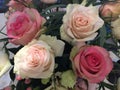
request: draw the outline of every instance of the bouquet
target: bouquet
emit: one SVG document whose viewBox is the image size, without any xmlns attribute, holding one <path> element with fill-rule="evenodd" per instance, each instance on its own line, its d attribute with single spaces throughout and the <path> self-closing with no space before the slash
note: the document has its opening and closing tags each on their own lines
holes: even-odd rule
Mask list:
<svg viewBox="0 0 120 90">
<path fill-rule="evenodd" d="M 0 80 L 3 81 L 7 80 L 6 75 L 10 77 L 10 81 L 2 87 L 2 90 L 120 90 L 120 70 L 119 72 L 120 66 L 119 58 L 120 56 L 120 42 L 119 44 L 120 36 L 119 26 L 120 20 L 119 16 L 120 14 L 120 0 L 10 0 L 8 1 L 6 0 L 6 4 L 9 8 L 5 14 L 6 20 L 7 18 L 6 25 L 3 27 L 1 27 L 0 33 L 6 36 L 5 38 L 1 37 L 0 40 L 1 45 L 0 52 Z M 6 32 L 3 32 L 4 27 Z"/>
</svg>

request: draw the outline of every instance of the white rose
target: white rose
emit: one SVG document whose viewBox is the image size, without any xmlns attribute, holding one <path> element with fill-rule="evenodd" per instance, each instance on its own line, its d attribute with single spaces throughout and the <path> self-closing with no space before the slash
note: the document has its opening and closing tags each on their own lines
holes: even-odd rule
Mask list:
<svg viewBox="0 0 120 90">
<path fill-rule="evenodd" d="M 63 18 L 63 25 L 61 27 L 61 38 L 69 42 L 70 43 L 76 41 L 78 42 L 92 40 L 97 36 L 97 32 L 96 31 L 103 26 L 104 22 L 99 16 L 98 11 L 98 9 L 97 8 L 92 6 L 88 7 L 83 6 L 78 4 L 70 4 L 67 7 L 67 9 L 66 13 Z"/>
<path fill-rule="evenodd" d="M 18 52 L 15 56 L 14 58 L 15 62 L 14 60 L 15 63 L 14 68 L 14 72 L 21 76 L 23 78 L 47 78 L 51 76 L 53 72 L 54 68 L 54 63 L 55 65 L 54 59 L 54 55 L 52 50 L 50 46 L 44 42 L 39 40 L 40 41 L 34 40 L 33 41 L 29 43 L 29 44 L 25 46 L 19 51 Z"/>
</svg>

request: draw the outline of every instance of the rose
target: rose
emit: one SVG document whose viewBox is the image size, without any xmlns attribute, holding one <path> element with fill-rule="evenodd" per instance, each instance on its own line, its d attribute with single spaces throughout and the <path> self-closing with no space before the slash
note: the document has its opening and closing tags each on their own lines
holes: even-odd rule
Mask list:
<svg viewBox="0 0 120 90">
<path fill-rule="evenodd" d="M 83 46 L 85 47 L 81 47 L 81 48 L 78 52 L 73 59 L 73 62 L 76 70 L 76 74 L 80 77 L 86 79 L 91 83 L 98 83 L 105 79 L 105 77 L 109 74 L 113 67 L 113 64 L 108 52 L 103 48 L 98 46 Z"/>
<path fill-rule="evenodd" d="M 10 0 L 8 4 L 9 7 L 11 7 L 16 10 L 20 10 L 20 11 L 24 10 L 25 6 L 27 6 L 31 4 L 32 0 Z"/>
<path fill-rule="evenodd" d="M 114 2 L 108 2 L 100 6 L 100 13 L 103 19 L 106 21 L 116 20 L 119 16 L 120 14 L 120 0 L 118 0 Z"/>
<path fill-rule="evenodd" d="M 50 46 L 44 42 L 39 40 L 40 41 L 34 40 L 33 41 L 29 43 L 29 44 L 25 46 L 21 49 L 17 53 L 14 57 L 14 64 L 15 62 L 14 69 L 14 73 L 16 73 L 16 74 L 21 76 L 23 78 L 47 78 L 51 76 L 53 72 L 54 68 L 54 55 L 52 50 Z"/>
<path fill-rule="evenodd" d="M 14 44 L 18 44 L 19 46 L 19 44 L 24 45 L 31 41 L 40 30 L 41 26 L 43 22 L 43 17 L 39 15 L 38 11 L 34 9 L 30 8 L 32 9 L 26 8 L 23 12 L 17 11 L 10 15 L 9 18 L 7 22 L 7 34 L 9 38 L 13 38 L 9 40 L 11 41 L 10 42 Z"/>
<path fill-rule="evenodd" d="M 120 40 L 120 24 L 119 26 L 120 22 L 120 18 L 116 19 L 116 20 L 111 22 L 111 24 L 112 30 L 111 28 L 113 36 L 117 39 Z"/>
<path fill-rule="evenodd" d="M 0 50 L 0 77 L 3 75 L 10 69 L 11 65 L 9 61 L 8 55 L 4 52 L 5 51 Z"/>
<path fill-rule="evenodd" d="M 63 25 L 61 27 L 61 38 L 69 42 L 74 41 L 78 41 L 76 42 L 82 41 L 86 41 L 94 39 L 96 37 L 97 33 L 96 31 L 101 27 L 102 27 L 103 23 L 104 23 L 102 19 L 100 18 L 98 14 L 98 10 L 96 8 L 91 6 L 92 7 L 87 7 L 77 4 L 69 4 L 67 7 L 67 11 L 63 18 Z"/>
</svg>

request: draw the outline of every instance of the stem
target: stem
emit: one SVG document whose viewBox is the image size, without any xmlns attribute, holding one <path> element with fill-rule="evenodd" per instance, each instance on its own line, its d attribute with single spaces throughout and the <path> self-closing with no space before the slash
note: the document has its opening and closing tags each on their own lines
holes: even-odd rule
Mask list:
<svg viewBox="0 0 120 90">
<path fill-rule="evenodd" d="M 4 29 L 6 25 L 4 25 L 0 30 L 0 32 Z"/>
</svg>

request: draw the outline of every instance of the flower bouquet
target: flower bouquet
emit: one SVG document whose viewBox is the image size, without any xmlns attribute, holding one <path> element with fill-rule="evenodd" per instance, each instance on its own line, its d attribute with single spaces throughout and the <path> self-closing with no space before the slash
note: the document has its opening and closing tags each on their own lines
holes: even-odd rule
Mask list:
<svg viewBox="0 0 120 90">
<path fill-rule="evenodd" d="M 0 43 L 4 44 L 0 49 L 0 77 L 5 76 L 7 71 L 7 75 L 11 78 L 11 82 L 4 87 L 3 90 L 64 90 L 120 90 L 120 70 L 119 72 L 120 66 L 119 58 L 120 56 L 120 47 L 119 43 L 120 35 L 119 27 L 120 19 L 119 17 L 120 13 L 120 0 L 60 0 L 8 0 L 6 4 L 9 8 L 7 12 L 5 12 L 5 16 L 7 20 L 5 26 L 1 28 L 0 33 L 6 36 L 5 38 L 3 37 L 0 38 Z M 5 27 L 5 32 L 2 31 Z M 6 79 L 1 79 L 2 82 Z"/>
</svg>

